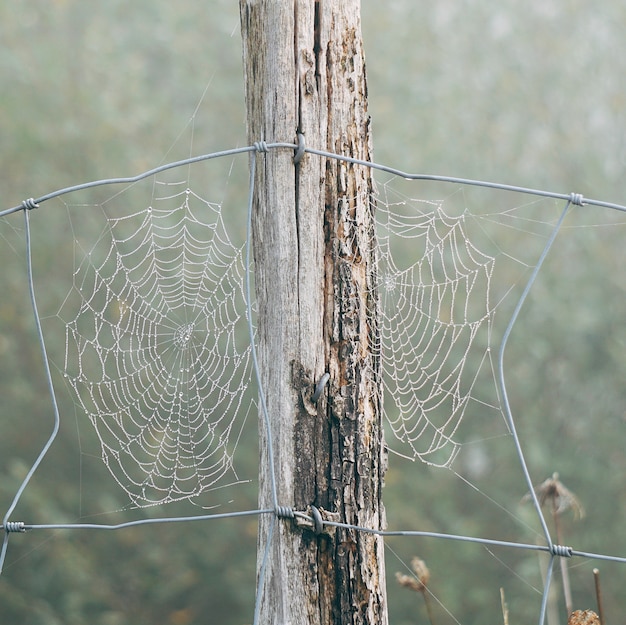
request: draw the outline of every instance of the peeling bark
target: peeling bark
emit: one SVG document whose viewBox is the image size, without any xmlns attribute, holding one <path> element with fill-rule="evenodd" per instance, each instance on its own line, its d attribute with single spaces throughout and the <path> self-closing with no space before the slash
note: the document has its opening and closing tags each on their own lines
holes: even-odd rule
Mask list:
<svg viewBox="0 0 626 625">
<path fill-rule="evenodd" d="M 316 506 L 324 518 L 376 529 L 385 527 L 381 493 L 385 464 L 381 416 L 381 372 L 374 346 L 378 341 L 373 185 L 370 169 L 308 154 L 294 167 L 291 153 L 274 151 L 264 155 L 257 172 L 253 230 L 258 312 L 258 350 L 272 433 L 279 505 L 305 512 Z M 295 0 L 291 3 L 262 0 L 240 0 L 243 42 L 249 141 L 295 141 L 296 132 L 303 132 L 308 146 L 367 160 L 372 156 L 358 0 Z M 387 624 L 382 538 L 350 530 L 326 528 L 316 535 L 308 525 L 281 518 L 274 534 L 261 607 L 261 623 L 291 624 Z M 260 506 L 273 508 L 265 427 L 261 422 Z M 317 404 L 311 401 L 315 384 L 328 371 L 330 380 Z M 265 548 L 271 517 L 263 516 L 259 529 L 259 549 Z"/>
</svg>

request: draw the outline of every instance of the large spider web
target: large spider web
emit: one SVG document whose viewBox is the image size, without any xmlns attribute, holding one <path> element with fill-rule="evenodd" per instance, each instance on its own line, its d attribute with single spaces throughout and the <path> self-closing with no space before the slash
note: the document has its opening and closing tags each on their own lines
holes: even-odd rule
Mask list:
<svg viewBox="0 0 626 625">
<path fill-rule="evenodd" d="M 468 203 L 464 191 L 441 200 L 415 199 L 402 194 L 394 180 L 383 184 L 377 208 L 378 267 L 381 310 L 381 350 L 385 398 L 384 413 L 393 435 L 388 448 L 397 453 L 436 466 L 451 468 L 463 443 L 459 431 L 467 414 L 507 434 L 496 377 L 494 326 L 497 310 L 507 305 L 507 296 L 535 264 L 556 212 L 541 202 L 533 201 L 507 208 L 499 205 L 496 193 L 487 204 L 474 200 Z"/>
<path fill-rule="evenodd" d="M 410 448 L 410 452 L 426 462 L 444 465 L 452 462 L 459 448 L 454 438 L 470 399 L 476 372 L 467 371 L 467 356 L 481 330 L 489 331 L 493 314 L 489 294 L 495 259 L 474 246 L 465 231 L 465 216 L 447 216 L 442 203 L 417 202 L 418 210 L 411 214 L 394 213 L 388 205 L 381 208 L 379 218 L 384 219 L 379 230 L 380 280 L 382 315 L 383 366 L 385 390 L 391 397 L 393 408 L 386 411 L 386 417 L 396 437 Z M 408 239 L 414 247 L 414 254 L 401 267 L 395 257 L 394 242 L 398 238 Z"/>
<path fill-rule="evenodd" d="M 204 200 L 188 188 L 187 183 L 156 183 L 152 204 L 116 217 L 104 207 L 106 225 L 95 245 L 85 250 L 76 242 L 73 286 L 58 315 L 66 322 L 64 374 L 77 401 L 90 419 L 99 437 L 104 463 L 136 507 L 194 498 L 221 483 L 226 475 L 235 480 L 232 457 L 250 401 L 245 391 L 250 379 L 249 347 L 245 304 L 242 287 L 244 271 L 241 248 L 233 244 L 226 230 L 220 205 Z"/>
</svg>

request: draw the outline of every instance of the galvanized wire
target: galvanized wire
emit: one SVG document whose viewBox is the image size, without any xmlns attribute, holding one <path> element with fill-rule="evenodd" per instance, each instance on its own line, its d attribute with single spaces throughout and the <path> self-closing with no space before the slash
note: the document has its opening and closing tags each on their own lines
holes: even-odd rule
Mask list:
<svg viewBox="0 0 626 625">
<path fill-rule="evenodd" d="M 17 506 L 22 495 L 35 472 L 51 447 L 58 433 L 60 425 L 60 415 L 49 364 L 40 318 L 38 312 L 33 281 L 31 239 L 29 220 L 29 210 L 24 210 L 26 254 L 27 276 L 29 294 L 34 318 L 38 341 L 40 347 L 48 390 L 51 398 L 53 414 L 53 427 L 48 439 L 30 468 L 17 491 L 3 518 L 3 527 L 7 528 L 9 518 Z M 0 575 L 2 571 L 8 546 L 9 531 L 5 531 L 2 547 L 0 551 Z"/>
</svg>

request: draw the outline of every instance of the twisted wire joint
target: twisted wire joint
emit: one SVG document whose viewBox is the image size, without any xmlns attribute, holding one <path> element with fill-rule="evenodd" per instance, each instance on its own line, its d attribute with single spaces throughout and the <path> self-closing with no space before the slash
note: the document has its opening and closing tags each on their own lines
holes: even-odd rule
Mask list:
<svg viewBox="0 0 626 625">
<path fill-rule="evenodd" d="M 39 205 L 35 202 L 34 198 L 29 198 L 27 199 L 22 201 L 21 206 L 26 210 L 30 210 L 34 209 L 39 208 Z"/>
<path fill-rule="evenodd" d="M 277 517 L 282 518 L 291 518 L 291 519 L 295 518 L 295 513 L 293 509 L 289 507 L 283 506 L 276 506 L 274 511 Z"/>
<path fill-rule="evenodd" d="M 579 206 L 583 206 L 585 203 L 583 195 L 579 193 L 571 193 L 569 199 L 569 200 L 571 204 Z"/>
<path fill-rule="evenodd" d="M 571 547 L 553 544 L 551 547 L 551 551 L 552 555 L 562 557 L 572 557 L 573 553 L 573 549 Z"/>
<path fill-rule="evenodd" d="M 26 532 L 26 530 L 24 522 L 5 522 L 4 528 L 7 533 L 22 533 Z"/>
</svg>

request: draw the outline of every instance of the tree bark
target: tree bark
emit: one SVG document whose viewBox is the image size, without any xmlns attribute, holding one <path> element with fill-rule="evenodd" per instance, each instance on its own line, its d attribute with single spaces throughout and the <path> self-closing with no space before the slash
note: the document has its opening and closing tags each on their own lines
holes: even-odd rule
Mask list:
<svg viewBox="0 0 626 625">
<path fill-rule="evenodd" d="M 253 238 L 258 322 L 257 347 L 273 443 L 277 501 L 273 497 L 266 427 L 261 419 L 260 507 L 273 508 L 275 503 L 310 514 L 314 505 L 323 518 L 379 530 L 385 525 L 381 491 L 386 462 L 381 421 L 381 384 L 375 254 L 373 182 L 370 169 L 308 154 L 295 166 L 290 150 L 272 150 L 258 159 L 253 219 Z M 370 130 L 358 0 L 240 0 L 249 142 L 294 142 L 296 133 L 303 133 L 308 146 L 366 160 L 371 158 Z M 293 625 L 387 623 L 382 538 L 353 530 L 325 526 L 319 534 L 308 524 L 264 514 L 259 523 L 259 567 L 271 526 L 275 524 L 262 592 L 260 623 Z M 312 401 L 313 387 L 327 371 L 330 378 L 317 404 Z"/>
</svg>

